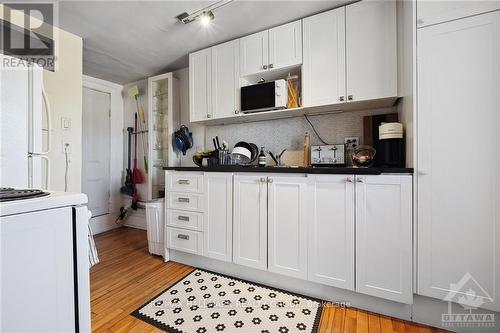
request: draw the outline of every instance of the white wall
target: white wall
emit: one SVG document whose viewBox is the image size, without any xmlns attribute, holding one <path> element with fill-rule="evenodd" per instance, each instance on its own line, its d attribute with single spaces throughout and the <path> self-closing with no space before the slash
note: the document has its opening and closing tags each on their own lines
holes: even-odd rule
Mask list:
<svg viewBox="0 0 500 333">
<path fill-rule="evenodd" d="M 58 49 L 56 71 L 52 72 L 44 70 L 43 79 L 46 92 L 51 106 L 52 144 L 52 149 L 49 155 L 51 162 L 51 168 L 49 190 L 64 191 L 65 157 L 63 150 L 63 141 L 70 144 L 68 175 L 69 180 L 67 190 L 71 192 L 81 192 L 82 162 L 82 151 L 81 147 L 82 141 L 82 38 L 59 29 Z M 62 130 L 61 117 L 70 118 L 72 127 L 68 130 Z"/>
<path fill-rule="evenodd" d="M 122 96 L 123 86 L 107 81 L 87 76 L 83 76 L 83 86 L 87 88 L 109 93 L 111 97 L 110 104 L 111 109 L 110 116 L 110 191 L 109 214 L 96 218 L 92 218 L 91 223 L 92 229 L 95 234 L 109 230 L 118 226 L 115 221 L 119 214 L 120 208 L 123 204 L 123 199 L 120 191 L 123 181 L 123 142 L 123 117 L 124 115 L 123 110 L 124 102 Z"/>
</svg>

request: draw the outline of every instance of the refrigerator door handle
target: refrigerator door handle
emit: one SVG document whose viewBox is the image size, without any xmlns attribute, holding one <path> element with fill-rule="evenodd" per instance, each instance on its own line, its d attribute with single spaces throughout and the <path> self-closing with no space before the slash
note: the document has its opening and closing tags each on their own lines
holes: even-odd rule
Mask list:
<svg viewBox="0 0 500 333">
<path fill-rule="evenodd" d="M 50 169 L 51 165 L 50 162 L 50 158 L 47 156 L 42 155 L 38 155 L 40 158 L 46 161 L 46 165 L 45 186 L 45 190 L 48 190 L 50 187 Z"/>
<path fill-rule="evenodd" d="M 52 131 L 51 116 L 51 112 L 49 100 L 46 92 L 43 86 L 42 88 L 42 95 L 43 101 L 45 108 L 47 123 L 47 130 L 46 128 L 47 134 L 47 147 L 46 151 L 42 151 L 42 152 L 37 154 L 44 155 L 49 154 L 51 150 L 51 141 Z"/>
</svg>

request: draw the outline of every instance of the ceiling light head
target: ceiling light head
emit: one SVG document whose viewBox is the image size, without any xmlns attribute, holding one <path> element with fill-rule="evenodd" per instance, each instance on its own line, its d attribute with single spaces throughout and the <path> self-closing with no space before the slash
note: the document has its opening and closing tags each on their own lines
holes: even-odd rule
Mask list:
<svg viewBox="0 0 500 333">
<path fill-rule="evenodd" d="M 207 26 L 210 25 L 211 21 L 213 21 L 215 17 L 212 11 L 206 11 L 208 12 L 203 12 L 198 18 L 203 26 Z"/>
</svg>

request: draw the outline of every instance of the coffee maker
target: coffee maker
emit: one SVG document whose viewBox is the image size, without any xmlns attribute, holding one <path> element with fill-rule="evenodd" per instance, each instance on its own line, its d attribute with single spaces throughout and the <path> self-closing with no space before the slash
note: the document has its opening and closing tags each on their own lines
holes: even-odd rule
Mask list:
<svg viewBox="0 0 500 333">
<path fill-rule="evenodd" d="M 378 130 L 378 139 L 375 144 L 375 148 L 377 152 L 376 160 L 374 166 L 390 168 L 401 168 L 405 167 L 405 144 L 403 132 L 403 124 L 396 122 L 392 122 L 388 123 L 380 123 Z"/>
</svg>

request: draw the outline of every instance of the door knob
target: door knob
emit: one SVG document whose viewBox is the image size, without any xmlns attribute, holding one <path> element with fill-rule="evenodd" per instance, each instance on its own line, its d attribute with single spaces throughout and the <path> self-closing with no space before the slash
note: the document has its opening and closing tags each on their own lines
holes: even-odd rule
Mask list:
<svg viewBox="0 0 500 333">
<path fill-rule="evenodd" d="M 269 64 L 269 68 L 272 69 L 274 67 L 273 64 Z"/>
<path fill-rule="evenodd" d="M 347 177 L 346 180 L 346 182 L 352 183 L 353 181 L 352 177 Z"/>
<path fill-rule="evenodd" d="M 239 110 L 235 110 L 234 113 L 237 114 L 239 113 Z"/>
<path fill-rule="evenodd" d="M 364 177 L 356 177 L 358 183 L 364 183 L 365 180 Z"/>
<path fill-rule="evenodd" d="M 260 182 L 265 183 L 266 182 L 266 178 L 265 177 L 261 177 L 263 178 L 260 178 Z"/>
<path fill-rule="evenodd" d="M 268 68 L 267 65 L 263 65 L 262 68 L 265 70 Z"/>
<path fill-rule="evenodd" d="M 348 100 L 351 100 L 349 101 L 353 100 L 353 95 L 348 95 Z"/>
<path fill-rule="evenodd" d="M 345 101 L 345 96 L 340 96 L 339 99 L 339 101 Z"/>
<path fill-rule="evenodd" d="M 273 183 L 273 179 L 271 178 L 269 178 L 268 181 L 268 183 Z"/>
<path fill-rule="evenodd" d="M 211 118 L 211 115 L 209 114 L 207 114 L 207 118 Z"/>
</svg>

